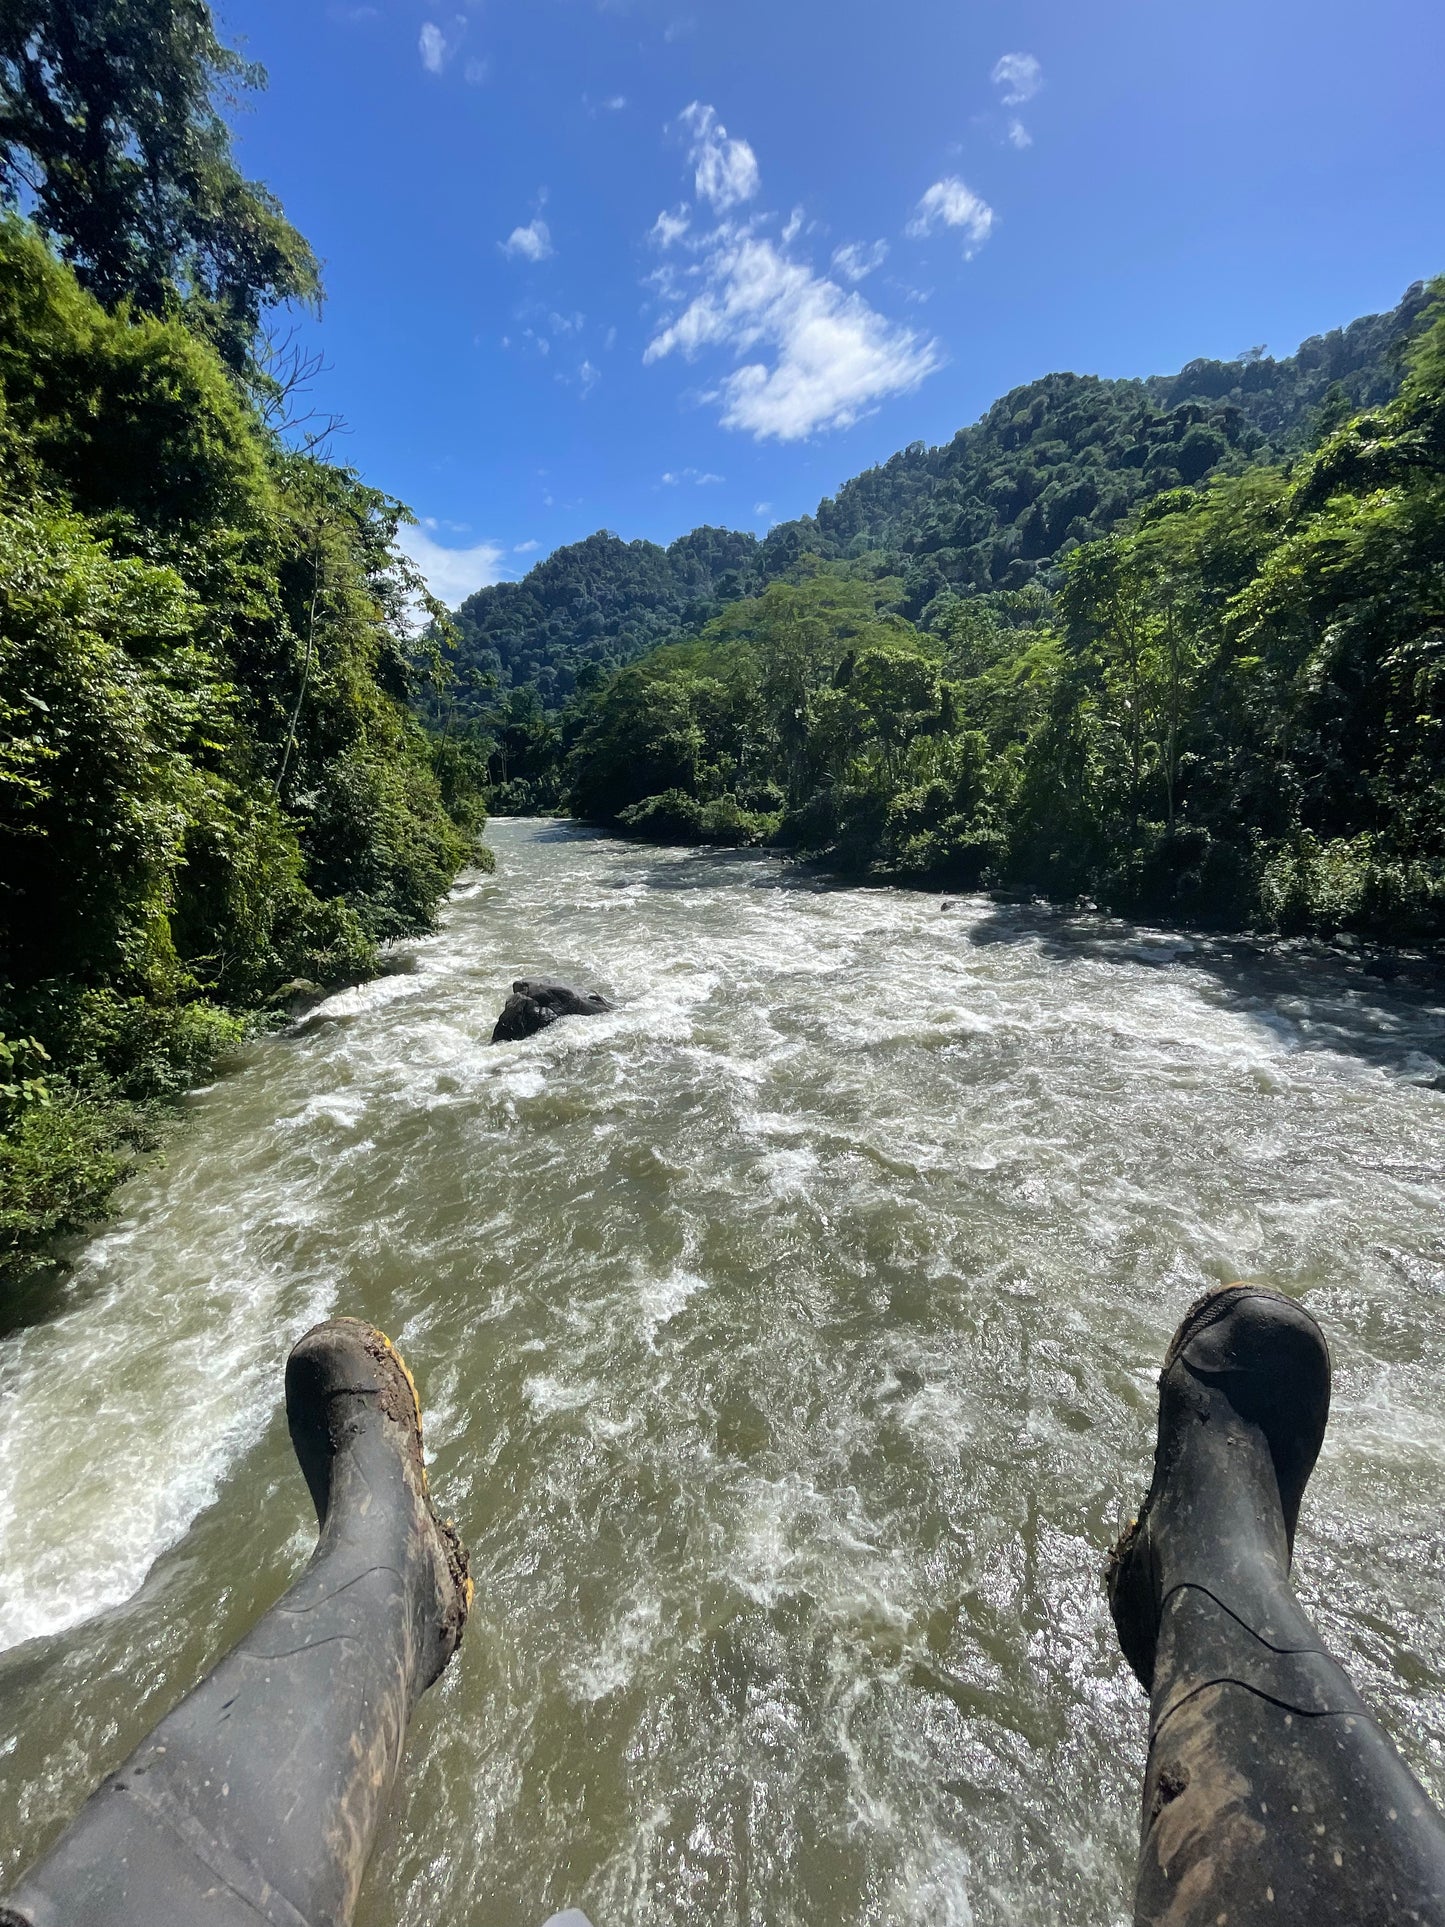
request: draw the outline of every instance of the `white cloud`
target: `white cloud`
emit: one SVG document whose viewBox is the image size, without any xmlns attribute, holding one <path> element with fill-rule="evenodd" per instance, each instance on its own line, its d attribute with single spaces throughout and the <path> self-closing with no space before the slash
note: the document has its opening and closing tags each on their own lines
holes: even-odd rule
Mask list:
<svg viewBox="0 0 1445 1927">
<path fill-rule="evenodd" d="M 698 487 L 724 483 L 726 478 L 719 474 L 688 467 L 680 471 L 668 471 L 662 475 L 661 480 L 664 485 L 675 486 L 687 483 Z"/>
<path fill-rule="evenodd" d="M 648 238 L 664 249 L 672 245 L 688 232 L 691 222 L 691 214 L 687 204 L 683 202 L 675 212 L 670 213 L 665 210 L 658 214 Z"/>
<path fill-rule="evenodd" d="M 548 223 L 536 216 L 528 225 L 515 228 L 505 243 L 498 243 L 509 258 L 524 258 L 535 263 L 548 258 L 554 253 Z"/>
<path fill-rule="evenodd" d="M 553 310 L 549 317 L 549 324 L 554 335 L 562 336 L 579 333 L 585 324 L 585 315 L 579 311 L 567 316 Z"/>
<path fill-rule="evenodd" d="M 577 379 L 584 400 L 601 377 L 601 371 L 588 359 L 584 359 L 578 371 Z"/>
<path fill-rule="evenodd" d="M 1038 93 L 1043 83 L 1041 64 L 1035 56 L 1025 53 L 1007 53 L 998 60 L 991 72 L 991 79 L 1002 91 L 1001 97 L 1004 105 L 1011 106 L 1020 105 L 1032 98 Z"/>
<path fill-rule="evenodd" d="M 773 506 L 770 502 L 761 501 L 754 504 L 754 515 L 760 518 L 771 515 Z"/>
<path fill-rule="evenodd" d="M 504 550 L 499 544 L 482 542 L 464 549 L 450 548 L 434 540 L 425 527 L 405 523 L 397 532 L 397 546 L 416 566 L 433 594 L 448 608 L 454 608 L 475 590 L 500 579 Z"/>
<path fill-rule="evenodd" d="M 629 103 L 625 95 L 617 94 L 604 100 L 601 104 L 604 110 L 610 112 L 618 112 L 624 110 Z"/>
<path fill-rule="evenodd" d="M 966 241 L 965 258 L 971 258 L 976 248 L 986 241 L 992 229 L 995 217 L 992 209 L 958 177 L 946 177 L 933 184 L 921 198 L 904 232 L 913 239 L 927 238 L 939 226 L 962 230 Z"/>
<path fill-rule="evenodd" d="M 787 256 L 769 239 L 723 227 L 703 267 L 705 289 L 649 342 L 643 361 L 650 363 L 678 351 L 690 361 L 705 347 L 723 347 L 741 356 L 762 348 L 772 351 L 771 362 L 757 359 L 735 369 L 706 399 L 722 402 L 722 425 L 745 430 L 757 438 L 800 439 L 821 429 L 850 426 L 887 396 L 908 391 L 943 364 L 939 344 L 889 322 L 862 299 Z"/>
<path fill-rule="evenodd" d="M 852 243 L 838 247 L 832 258 L 832 265 L 852 283 L 857 284 L 879 268 L 887 257 L 889 250 L 887 242 L 881 239 L 870 244 Z"/>
<path fill-rule="evenodd" d="M 513 554 L 527 554 L 536 550 L 539 546 L 539 542 L 535 539 L 530 539 L 521 543 L 514 545 Z"/>
<path fill-rule="evenodd" d="M 421 27 L 418 44 L 423 66 L 429 73 L 440 74 L 450 51 L 442 30 L 434 22 L 428 21 Z"/>
<path fill-rule="evenodd" d="M 1006 137 L 1011 145 L 1018 149 L 1024 149 L 1032 145 L 1032 137 L 1025 125 L 1017 118 L 1011 118 L 1008 125 Z"/>
<path fill-rule="evenodd" d="M 678 118 L 693 138 L 688 157 L 695 170 L 695 187 L 698 197 L 706 201 L 720 213 L 751 199 L 759 190 L 760 176 L 754 151 L 745 140 L 729 139 L 712 106 L 693 101 Z"/>
<path fill-rule="evenodd" d="M 467 60 L 464 67 L 464 78 L 468 85 L 480 85 L 485 83 L 490 74 L 490 62 L 484 58 L 472 57 Z"/>
</svg>

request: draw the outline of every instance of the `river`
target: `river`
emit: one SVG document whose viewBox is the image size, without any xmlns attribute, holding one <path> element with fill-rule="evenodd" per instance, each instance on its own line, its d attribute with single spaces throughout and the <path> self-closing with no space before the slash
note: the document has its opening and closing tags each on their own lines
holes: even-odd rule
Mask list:
<svg viewBox="0 0 1445 1927">
<path fill-rule="evenodd" d="M 1300 1526 L 1298 1588 L 1427 1786 L 1445 1796 L 1445 1088 L 1445 1009 L 1369 976 L 1346 955 L 1276 954 L 977 899 L 826 887 L 759 855 L 643 849 L 546 822 L 494 823 L 497 874 L 464 879 L 436 936 L 405 948 L 396 973 L 336 996 L 194 1098 L 166 1160 L 135 1179 L 58 1294 L 0 1343 L 0 1887 L 297 1570 L 315 1536 L 280 1407 L 285 1350 L 315 1319 L 345 1309 L 393 1334 L 422 1384 L 435 1489 L 470 1543 L 478 1598 L 460 1657 L 424 1704 L 358 1915 L 363 1927 L 536 1927 L 551 1910 L 581 1904 L 599 1927 L 824 1927 L 824 1923 L 1123 1923 L 1128 1915 L 1146 1709 L 1116 1650 L 1099 1577 L 1105 1550 L 1148 1479 L 1157 1362 L 1183 1307 L 1212 1281 L 1259 1275 L 1306 1299 L 1336 1354 L 1335 1414 Z M 617 1011 L 494 1049 L 489 1031 L 515 974 L 552 974 L 605 989 Z"/>
</svg>

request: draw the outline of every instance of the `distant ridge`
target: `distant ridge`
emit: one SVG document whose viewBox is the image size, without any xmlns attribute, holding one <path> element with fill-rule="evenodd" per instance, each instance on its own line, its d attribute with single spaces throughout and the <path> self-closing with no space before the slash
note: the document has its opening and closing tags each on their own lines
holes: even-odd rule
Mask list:
<svg viewBox="0 0 1445 1927">
<path fill-rule="evenodd" d="M 810 552 L 828 559 L 876 557 L 879 571 L 903 578 L 905 614 L 927 627 L 932 610 L 957 596 L 1023 587 L 1040 574 L 1046 582 L 1070 548 L 1110 532 L 1143 498 L 1263 459 L 1284 458 L 1309 446 L 1324 424 L 1391 398 L 1399 381 L 1400 349 L 1416 331 L 1428 297 L 1418 281 L 1393 310 L 1308 339 L 1293 356 L 1192 361 L 1176 375 L 1114 380 L 1056 372 L 1014 390 L 941 446 L 915 443 L 847 482 L 812 515 L 776 525 L 762 540 L 750 532 L 700 526 L 667 547 L 602 531 L 551 553 L 521 580 L 479 590 L 457 610 L 464 663 L 509 685 L 531 684 L 549 709 L 565 701 L 588 665 L 618 666 L 702 622 L 728 601 L 754 594 Z"/>
</svg>

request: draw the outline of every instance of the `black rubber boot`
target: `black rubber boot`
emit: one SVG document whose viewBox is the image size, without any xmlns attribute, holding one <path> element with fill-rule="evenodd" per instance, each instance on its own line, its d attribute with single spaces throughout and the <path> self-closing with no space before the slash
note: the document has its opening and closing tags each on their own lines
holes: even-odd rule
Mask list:
<svg viewBox="0 0 1445 1927">
<path fill-rule="evenodd" d="M 439 1520 L 428 1495 L 417 1396 L 407 1368 L 384 1335 L 359 1321 L 339 1318 L 314 1329 L 295 1346 L 286 1367 L 286 1399 L 292 1437 L 322 1529 L 315 1554 L 291 1590 L 94 1794 L 48 1855 L 23 1880 L 0 1919 L 50 1927 L 314 1927 L 350 1921 L 377 1822 L 398 1769 L 410 1713 L 459 1644 L 471 1596 L 465 1553 L 451 1524 Z"/>
<path fill-rule="evenodd" d="M 1154 1478 L 1142 1512 L 1111 1555 L 1106 1581 L 1121 1647 L 1152 1701 L 1135 1914 L 1136 1927 L 1284 1927 L 1393 1927 L 1394 1922 L 1445 1925 L 1445 1822 L 1374 1720 L 1300 1608 L 1287 1583 L 1300 1501 L 1323 1437 L 1329 1407 L 1330 1361 L 1323 1333 L 1305 1310 L 1272 1290 L 1235 1284 L 1210 1294 L 1191 1308 L 1169 1348 L 1161 1380 Z"/>
</svg>

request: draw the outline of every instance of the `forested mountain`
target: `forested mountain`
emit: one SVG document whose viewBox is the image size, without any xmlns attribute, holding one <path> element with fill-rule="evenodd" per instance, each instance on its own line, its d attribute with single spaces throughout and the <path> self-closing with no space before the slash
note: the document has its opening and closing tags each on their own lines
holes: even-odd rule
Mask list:
<svg viewBox="0 0 1445 1927">
<path fill-rule="evenodd" d="M 196 1081 L 290 983 L 333 984 L 374 970 L 381 941 L 424 928 L 475 840 L 463 765 L 430 742 L 409 702 L 418 665 L 409 615 L 419 584 L 393 546 L 402 506 L 279 431 L 288 402 L 256 331 L 267 306 L 315 290 L 314 261 L 268 196 L 236 173 L 214 102 L 243 74 L 214 38 L 205 6 L 140 0 L 133 7 L 19 6 L 0 21 L 0 185 L 27 183 L 36 224 L 0 212 L 0 1279 L 45 1239 L 94 1215 L 151 1131 L 155 1104 Z"/>
<path fill-rule="evenodd" d="M 1265 929 L 1437 940 L 1445 933 L 1445 281 L 1411 315 L 1416 324 L 1393 400 L 1352 413 L 1291 462 L 1237 460 L 1248 439 L 1237 423 L 1230 459 L 1140 502 L 1113 533 L 1068 546 L 1050 583 L 932 602 L 926 631 L 907 618 L 905 584 L 878 573 L 876 555 L 800 562 L 788 578 L 728 607 L 696 633 L 590 684 L 551 735 L 559 778 L 575 815 L 667 841 L 772 842 L 851 872 L 958 887 L 999 886 L 1094 898 L 1111 908 Z M 1148 446 L 1183 448 L 1208 417 Z"/>
<path fill-rule="evenodd" d="M 589 663 L 611 667 L 633 660 L 658 642 L 694 628 L 720 607 L 782 578 L 807 553 L 829 560 L 870 557 L 875 571 L 899 576 L 901 612 L 931 627 L 955 595 L 1021 588 L 1041 573 L 1049 583 L 1070 551 L 1117 528 L 1142 499 L 1268 458 L 1298 453 L 1355 410 L 1389 400 L 1399 383 L 1401 347 L 1419 328 L 1426 291 L 1417 284 L 1395 310 L 1309 340 L 1293 356 L 1277 360 L 1255 353 L 1235 362 L 1195 361 L 1175 376 L 1125 381 L 1057 373 L 1015 390 L 942 447 L 916 444 L 847 483 L 812 516 L 776 525 L 762 541 L 748 533 L 699 528 L 666 548 L 601 533 L 553 552 L 521 581 L 484 588 L 457 611 L 464 658 L 474 670 L 536 688 L 545 709 L 560 707 Z"/>
<path fill-rule="evenodd" d="M 533 684 L 548 702 L 568 694 L 584 664 L 630 661 L 661 640 L 706 617 L 718 603 L 748 593 L 759 585 L 759 544 L 753 534 L 705 527 L 691 531 L 666 549 L 645 540 L 626 542 L 605 530 L 556 551 L 534 567 L 523 580 L 484 589 L 463 604 L 457 616 L 466 662 L 475 669 L 499 674 L 507 684 Z"/>
</svg>

